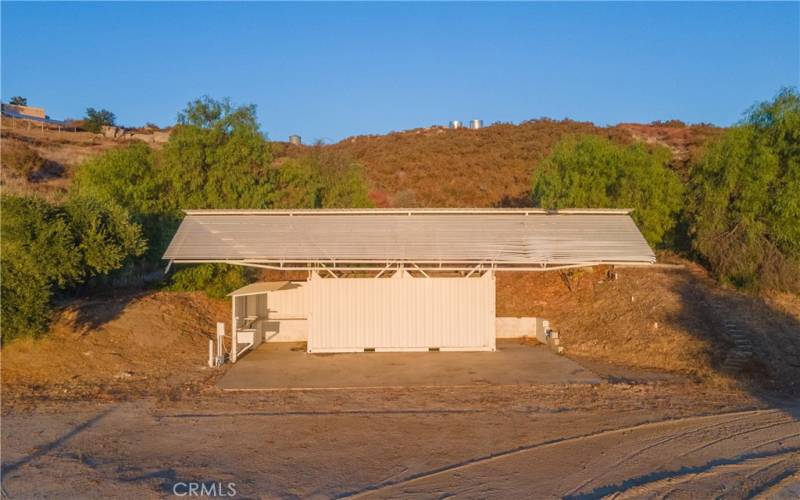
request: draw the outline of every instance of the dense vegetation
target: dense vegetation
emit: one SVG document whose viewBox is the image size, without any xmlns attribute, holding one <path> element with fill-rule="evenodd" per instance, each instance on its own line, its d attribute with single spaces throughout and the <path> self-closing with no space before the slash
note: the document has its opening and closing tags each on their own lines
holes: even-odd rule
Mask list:
<svg viewBox="0 0 800 500">
<path fill-rule="evenodd" d="M 540 164 L 533 177 L 532 198 L 533 205 L 551 208 L 578 207 L 615 207 L 634 208 L 633 216 L 648 241 L 654 245 L 680 250 L 679 242 L 688 241 L 694 256 L 705 262 L 718 278 L 741 287 L 800 291 L 800 96 L 796 89 L 784 89 L 772 101 L 755 105 L 741 123 L 727 130 L 719 140 L 713 141 L 688 166 L 688 172 L 681 172 L 688 182 L 687 194 L 670 164 L 669 152 L 661 148 L 648 148 L 641 144 L 621 145 L 597 136 L 570 136 L 563 138 Z"/>
<path fill-rule="evenodd" d="M 94 278 L 106 276 L 135 257 L 142 255 L 147 245 L 141 234 L 141 227 L 129 220 L 125 211 L 115 206 L 109 206 L 92 199 L 75 197 L 62 206 L 56 206 L 39 199 L 4 195 L 2 199 L 2 262 L 0 266 L 2 303 L 2 341 L 23 335 L 40 333 L 48 323 L 51 298 L 57 291 L 80 285 Z"/>
<path fill-rule="evenodd" d="M 576 207 L 597 208 L 617 207 L 634 209 L 633 216 L 646 239 L 653 245 L 660 245 L 676 223 L 676 217 L 682 205 L 682 187 L 676 174 L 667 167 L 671 157 L 669 151 L 661 147 L 650 149 L 640 144 L 622 146 L 597 136 L 567 137 L 557 145 L 554 150 L 540 165 L 534 176 L 532 193 L 533 205 L 552 209 Z"/>
<path fill-rule="evenodd" d="M 750 110 L 743 122 L 727 131 L 722 140 L 712 145 L 693 169 L 688 214 L 693 247 L 719 278 L 744 287 L 764 287 L 800 291 L 800 96 L 796 89 L 785 89 L 772 101 L 759 104 Z"/>
<path fill-rule="evenodd" d="M 58 207 L 33 198 L 3 196 L 2 252 L 3 340 L 41 332 L 46 327 L 52 297 L 90 282 L 100 284 L 109 279 L 142 275 L 162 265 L 160 258 L 181 219 L 183 208 L 221 208 L 362 207 L 370 205 L 360 166 L 337 155 L 315 151 L 280 164 L 273 159 L 272 146 L 259 130 L 253 106 L 234 107 L 230 103 L 205 97 L 189 103 L 164 149 L 156 152 L 140 142 L 106 152 L 80 164 L 65 203 Z M 174 272 L 170 288 L 178 290 L 201 290 L 218 297 L 247 282 L 245 268 L 214 265 L 183 268 Z"/>
</svg>

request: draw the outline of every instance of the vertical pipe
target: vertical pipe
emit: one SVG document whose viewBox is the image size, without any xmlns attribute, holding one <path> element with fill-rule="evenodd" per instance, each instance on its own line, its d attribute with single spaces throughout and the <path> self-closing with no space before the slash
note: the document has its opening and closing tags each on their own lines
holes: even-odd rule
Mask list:
<svg viewBox="0 0 800 500">
<path fill-rule="evenodd" d="M 209 351 L 208 366 L 212 368 L 215 366 L 213 340 L 209 339 Z"/>
<path fill-rule="evenodd" d="M 217 358 L 220 364 L 224 363 L 224 346 L 225 326 L 223 322 L 218 322 L 217 325 L 216 340 L 217 338 Z"/>
<path fill-rule="evenodd" d="M 232 340 L 231 359 L 232 363 L 236 363 L 237 359 L 238 349 L 238 341 L 236 319 L 236 304 L 237 296 L 232 296 L 232 320 L 231 324 Z"/>
</svg>

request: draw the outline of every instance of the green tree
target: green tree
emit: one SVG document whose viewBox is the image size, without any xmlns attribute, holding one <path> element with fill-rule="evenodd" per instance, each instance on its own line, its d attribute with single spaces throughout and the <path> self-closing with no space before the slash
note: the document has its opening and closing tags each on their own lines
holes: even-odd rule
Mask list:
<svg viewBox="0 0 800 500">
<path fill-rule="evenodd" d="M 163 169 L 169 185 L 170 195 L 180 209 L 199 208 L 267 208 L 273 187 L 270 165 L 272 161 L 271 148 L 258 129 L 254 106 L 232 107 L 227 100 L 218 101 L 205 97 L 188 103 L 186 110 L 178 115 L 179 125 L 175 128 L 163 151 Z"/>
<path fill-rule="evenodd" d="M 0 222 L 2 260 L 0 264 L 0 288 L 2 315 L 2 340 L 6 341 L 17 337 L 42 333 L 49 322 L 51 299 L 55 293 L 79 285 L 89 278 L 105 275 L 123 266 L 127 259 L 140 255 L 144 248 L 139 226 L 130 222 L 124 211 L 87 200 L 71 200 L 66 207 L 51 205 L 39 198 L 2 195 L 1 200 L 3 216 Z"/>
<path fill-rule="evenodd" d="M 20 96 L 12 96 L 9 102 L 11 105 L 22 106 L 26 106 L 28 105 L 27 98 Z"/>
<path fill-rule="evenodd" d="M 83 128 L 94 133 L 99 133 L 102 129 L 103 126 L 114 126 L 116 118 L 114 113 L 105 109 L 96 110 L 95 108 L 87 108 L 84 120 Z"/>
<path fill-rule="evenodd" d="M 796 89 L 784 89 L 771 101 L 760 103 L 751 108 L 742 122 L 728 130 L 720 141 L 710 146 L 694 167 L 690 183 L 690 197 L 687 215 L 694 248 L 720 279 L 742 286 L 800 290 L 800 95 Z"/>
<path fill-rule="evenodd" d="M 594 136 L 571 136 L 560 141 L 549 156 L 542 162 L 534 175 L 532 194 L 534 206 L 552 209 L 567 208 L 634 208 L 632 215 L 648 242 L 654 245 L 662 244 L 676 225 L 676 217 L 682 205 L 682 187 L 676 175 L 667 166 L 670 159 L 669 151 L 663 148 L 648 149 L 642 144 L 618 145 L 605 138 Z"/>
<path fill-rule="evenodd" d="M 189 103 L 178 116 L 178 123 L 163 151 L 162 170 L 168 189 L 168 197 L 180 209 L 205 208 L 270 208 L 276 174 L 272 166 L 272 147 L 260 132 L 254 105 L 233 107 L 228 99 L 217 100 L 204 96 Z M 202 290 L 211 296 L 220 297 L 247 283 L 247 270 L 238 267 L 221 265 L 198 265 L 179 269 L 172 276 L 170 290 Z"/>
<path fill-rule="evenodd" d="M 158 263 L 174 232 L 179 218 L 177 202 L 173 197 L 168 196 L 168 183 L 163 174 L 157 166 L 158 160 L 154 152 L 146 144 L 134 143 L 127 147 L 108 151 L 87 160 L 77 169 L 74 177 L 71 195 L 96 200 L 109 206 L 119 206 L 128 212 L 135 222 L 142 226 L 148 244 L 147 261 Z"/>
<path fill-rule="evenodd" d="M 271 198 L 272 205 L 276 208 L 364 208 L 372 206 L 363 173 L 363 168 L 360 164 L 338 155 L 322 152 L 318 150 L 302 157 L 286 159 L 276 170 L 275 189 Z"/>
<path fill-rule="evenodd" d="M 141 226 L 130 221 L 127 211 L 115 204 L 108 205 L 91 198 L 73 197 L 64 208 L 69 218 L 77 252 L 80 257 L 81 279 L 108 274 L 123 267 L 130 258 L 141 256 L 147 248 L 147 241 L 143 238 Z"/>
</svg>

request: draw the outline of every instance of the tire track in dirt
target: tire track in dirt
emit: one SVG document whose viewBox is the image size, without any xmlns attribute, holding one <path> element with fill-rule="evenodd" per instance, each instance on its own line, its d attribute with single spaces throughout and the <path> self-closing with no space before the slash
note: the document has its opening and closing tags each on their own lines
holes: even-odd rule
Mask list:
<svg viewBox="0 0 800 500">
<path fill-rule="evenodd" d="M 716 459 L 708 463 L 714 467 L 729 466 L 722 471 L 733 471 L 738 460 L 750 460 L 761 457 L 765 453 L 746 453 L 768 445 L 800 435 L 800 433 L 793 433 L 788 435 L 775 438 L 755 444 L 744 450 L 731 459 Z M 681 458 L 719 443 L 749 434 L 783 425 L 798 424 L 797 420 L 788 415 L 786 420 L 748 429 L 727 435 L 691 449 L 678 455 L 670 456 L 670 460 Z M 659 477 L 651 481 L 633 486 L 637 491 L 652 483 L 657 490 L 659 485 L 667 483 L 676 484 L 685 482 L 682 477 L 690 474 L 689 480 L 702 472 L 707 478 L 708 474 L 700 468 L 698 473 L 698 467 L 683 467 L 671 475 L 667 471 L 663 472 L 667 477 Z M 784 454 L 789 453 L 791 457 L 795 457 L 800 450 L 800 446 L 773 453 L 774 454 Z M 668 465 L 668 461 L 662 461 L 652 469 L 659 470 L 665 469 Z M 614 494 L 625 494 L 630 488 L 624 488 Z M 783 460 L 778 460 L 766 464 L 765 468 L 773 465 Z M 602 486 L 593 491 L 603 490 Z M 654 473 L 649 476 L 657 476 L 660 474 Z M 720 423 L 720 427 L 726 425 L 726 423 Z M 633 495 L 634 498 L 642 495 Z M 647 475 L 640 479 L 646 479 Z M 670 493 L 666 491 L 665 495 Z M 755 474 L 757 471 L 750 474 Z"/>
<path fill-rule="evenodd" d="M 680 438 L 720 426 L 738 422 L 747 419 L 750 415 L 739 417 L 722 422 L 716 422 L 709 425 L 689 430 L 685 430 L 677 433 L 671 434 L 656 442 L 635 450 L 607 467 L 601 472 L 585 480 L 564 494 L 563 496 L 569 496 L 574 494 L 587 485 L 601 478 L 621 465 L 625 463 L 647 451 Z"/>
<path fill-rule="evenodd" d="M 539 443 L 523 445 L 514 448 L 496 452 L 414 474 L 405 478 L 380 483 L 376 485 L 370 485 L 364 488 L 339 494 L 335 498 L 363 498 L 390 488 L 400 487 L 423 480 L 466 469 L 474 466 L 496 461 L 538 450 L 576 443 L 600 437 L 605 437 L 617 435 L 632 431 L 656 429 L 665 425 L 688 424 L 732 416 L 741 419 L 753 416 L 769 415 L 783 412 L 777 409 L 766 409 L 764 410 L 752 410 L 664 420 L 591 433 L 565 438 L 560 438 Z"/>
<path fill-rule="evenodd" d="M 757 456 L 737 462 L 715 464 L 704 470 L 691 470 L 659 479 L 618 492 L 604 498 L 618 500 L 648 497 L 667 497 L 678 491 L 678 487 L 687 483 L 718 479 L 726 475 L 738 474 L 751 470 L 744 479 L 750 479 L 755 475 L 777 465 L 784 464 L 797 466 L 800 462 L 800 449 L 796 448 L 773 455 L 761 457 Z M 742 493 L 750 493 L 742 487 L 743 479 L 735 484 L 735 489 Z"/>
</svg>

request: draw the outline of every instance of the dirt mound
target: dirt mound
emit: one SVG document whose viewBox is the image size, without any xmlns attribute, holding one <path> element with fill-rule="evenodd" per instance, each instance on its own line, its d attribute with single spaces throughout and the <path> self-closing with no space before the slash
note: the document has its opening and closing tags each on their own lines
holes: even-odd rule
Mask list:
<svg viewBox="0 0 800 500">
<path fill-rule="evenodd" d="M 212 300 L 199 293 L 158 292 L 77 302 L 59 311 L 47 336 L 40 339 L 21 339 L 4 346 L 2 373 L 5 399 L 21 396 L 58 398 L 167 392 L 207 379 L 210 373 L 206 365 L 208 340 L 213 335 L 216 321 L 230 319 L 228 302 Z"/>
<path fill-rule="evenodd" d="M 617 279 L 610 279 L 605 268 L 561 274 L 557 273 L 499 273 L 497 281 L 497 316 L 537 316 L 549 319 L 560 334 L 568 355 L 634 367 L 671 371 L 707 379 L 732 379 L 795 392 L 800 389 L 800 300 L 785 296 L 765 299 L 718 287 L 694 264 L 683 262 L 685 269 L 651 269 L 625 268 L 617 269 Z M 723 329 L 726 322 L 736 323 L 752 342 L 753 355 L 741 373 L 729 373 L 723 367 L 724 361 L 734 345 Z M 714 301 L 720 309 L 712 307 Z"/>
</svg>

